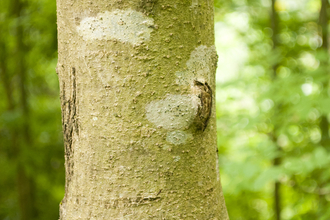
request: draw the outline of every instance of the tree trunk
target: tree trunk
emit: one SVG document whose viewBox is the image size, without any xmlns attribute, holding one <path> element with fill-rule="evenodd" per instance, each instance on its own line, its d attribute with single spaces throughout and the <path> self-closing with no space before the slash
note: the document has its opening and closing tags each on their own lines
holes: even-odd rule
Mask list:
<svg viewBox="0 0 330 220">
<path fill-rule="evenodd" d="M 277 0 L 272 0 L 271 9 L 271 15 L 270 19 L 271 21 L 271 25 L 273 32 L 272 38 L 273 44 L 273 49 L 275 53 L 278 48 L 279 44 L 278 40 L 279 28 L 279 19 L 278 14 L 275 7 L 276 1 Z M 281 184 L 279 180 L 274 181 L 274 189 L 273 193 L 274 203 L 274 209 L 275 219 L 277 220 L 281 220 Z M 276 147 L 278 152 L 281 152 L 281 148 L 277 143 L 277 125 L 275 124 L 273 130 L 270 135 L 273 142 Z M 277 167 L 281 165 L 282 157 L 281 153 L 273 159 L 273 167 Z M 272 67 L 273 71 L 273 74 L 272 79 L 275 80 L 277 79 L 276 71 L 279 65 L 279 63 L 275 63 Z M 273 108 L 277 110 L 278 113 L 281 108 L 282 104 L 280 103 L 275 103 L 275 107 Z"/>
<path fill-rule="evenodd" d="M 323 50 L 326 57 L 321 63 L 321 68 L 323 68 L 325 73 L 325 74 L 329 74 L 329 67 L 328 69 L 329 63 L 329 38 L 328 27 L 329 19 L 328 12 L 327 12 L 329 8 L 329 4 L 328 0 L 321 0 L 321 7 L 319 15 L 320 36 L 322 39 L 322 47 L 318 49 L 321 51 Z M 327 117 L 327 115 L 322 115 L 321 118 L 319 126 L 321 131 L 321 136 L 322 136 L 320 144 L 328 150 L 329 150 L 330 144 L 329 129 L 329 125 Z M 329 86 L 328 83 L 328 80 L 323 83 L 323 87 L 326 92 Z"/>
<path fill-rule="evenodd" d="M 325 58 L 320 62 L 320 66 L 325 74 L 329 75 L 329 32 L 328 28 L 329 18 L 328 12 L 329 8 L 329 4 L 328 0 L 321 0 L 321 7 L 319 15 L 320 36 L 322 39 L 322 47 L 318 50 L 324 52 Z M 321 139 L 320 144 L 328 151 L 330 150 L 330 146 L 329 125 L 328 118 L 326 114 L 322 114 L 320 120 L 319 127 L 321 131 Z M 320 192 L 319 197 L 318 212 L 323 213 L 327 210 L 328 202 L 326 198 L 326 194 L 321 194 Z M 325 95 L 329 90 L 329 80 L 323 81 L 323 88 Z M 325 188 L 327 184 L 327 181 L 322 181 L 318 181 L 319 188 Z"/>
<path fill-rule="evenodd" d="M 228 219 L 220 182 L 216 141 L 215 94 L 215 74 L 217 57 L 214 45 L 213 14 L 213 1 L 153 0 L 100 0 L 92 1 L 58 0 L 59 59 L 57 68 L 61 92 L 63 129 L 65 142 L 66 172 L 66 192 L 60 208 L 61 220 L 91 219 Z"/>
</svg>

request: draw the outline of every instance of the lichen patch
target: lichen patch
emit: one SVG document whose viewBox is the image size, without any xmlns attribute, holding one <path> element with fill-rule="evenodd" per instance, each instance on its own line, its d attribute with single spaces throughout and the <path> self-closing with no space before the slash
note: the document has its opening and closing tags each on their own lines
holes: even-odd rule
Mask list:
<svg viewBox="0 0 330 220">
<path fill-rule="evenodd" d="M 176 131 L 168 132 L 167 135 L 166 141 L 175 145 L 185 144 L 187 141 L 188 140 L 192 138 L 192 136 L 191 134 L 184 131 L 178 130 Z"/>
<path fill-rule="evenodd" d="M 182 158 L 179 156 L 175 156 L 173 157 L 175 162 L 177 162 Z"/>
<path fill-rule="evenodd" d="M 209 73 L 211 73 L 215 72 L 216 65 L 217 61 L 217 57 L 216 50 L 214 46 L 208 47 L 204 45 L 200 45 L 191 52 L 189 60 L 186 62 L 187 70 L 185 71 L 180 71 L 176 72 L 177 79 L 176 82 L 177 83 L 181 85 L 190 85 L 195 81 L 193 80 L 197 80 L 204 83 L 205 81 L 209 82 L 213 80 L 210 78 L 215 76 Z"/>
<path fill-rule="evenodd" d="M 192 0 L 192 5 L 190 6 L 194 7 L 198 6 L 198 0 Z"/>
<path fill-rule="evenodd" d="M 170 130 L 187 130 L 194 120 L 198 107 L 195 103 L 193 98 L 187 95 L 168 95 L 165 99 L 161 100 L 154 101 L 150 103 L 146 106 L 146 116 L 149 121 L 152 122 L 155 126 Z"/>
<path fill-rule="evenodd" d="M 142 13 L 131 9 L 123 10 L 118 9 L 111 12 L 107 11 L 100 13 L 95 17 L 87 17 L 82 20 L 77 28 L 79 35 L 83 37 L 84 40 L 108 40 L 115 39 L 122 42 L 128 42 L 133 44 L 141 41 L 145 41 L 150 39 L 150 34 L 152 31 L 152 27 L 154 23 L 153 19 L 148 17 Z"/>
</svg>

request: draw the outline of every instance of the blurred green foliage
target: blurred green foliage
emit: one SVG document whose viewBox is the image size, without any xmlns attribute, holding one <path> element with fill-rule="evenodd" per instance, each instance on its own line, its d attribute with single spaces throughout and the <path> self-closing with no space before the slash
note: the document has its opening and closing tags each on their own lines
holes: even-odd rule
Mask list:
<svg viewBox="0 0 330 220">
<path fill-rule="evenodd" d="M 45 220 L 58 219 L 58 206 L 64 194 L 64 155 L 61 127 L 61 118 L 58 81 L 55 69 L 57 58 L 56 2 L 52 0 L 0 0 L 0 7 L 0 135 L 0 219 L 35 219 Z"/>
<path fill-rule="evenodd" d="M 329 68 L 329 51 L 323 47 L 322 30 L 319 20 L 321 5 L 321 0 L 276 0 L 274 8 L 278 17 L 277 24 L 278 28 L 275 34 L 272 24 L 271 0 L 216 0 L 216 44 L 219 56 L 217 79 L 217 98 L 218 140 L 223 188 L 230 218 L 235 220 L 242 219 L 276 219 L 274 183 L 279 182 L 280 219 L 286 220 L 297 219 L 330 219 L 329 203 L 330 199 L 330 153 L 329 130 L 330 107 Z M 276 159 L 278 164 L 273 163 Z"/>
<path fill-rule="evenodd" d="M 280 203 L 282 220 L 301 219 L 330 219 L 330 210 L 328 206 L 330 198 L 330 146 L 328 122 L 330 118 L 329 55 L 322 38 L 319 19 L 322 0 L 277 0 L 275 6 L 278 17 L 278 29 L 275 34 L 272 25 L 271 0 L 215 0 L 215 18 L 216 44 L 219 56 L 217 79 L 217 93 L 218 141 L 222 181 L 227 206 L 231 220 L 256 220 L 275 219 L 275 181 L 280 184 L 278 199 Z M 12 220 L 19 219 L 29 219 L 21 213 L 27 213 L 33 219 L 58 219 L 58 206 L 64 194 L 64 158 L 58 85 L 55 69 L 57 57 L 56 6 L 54 0 L 0 0 L 0 7 L 0 124 L 0 219 Z"/>
</svg>

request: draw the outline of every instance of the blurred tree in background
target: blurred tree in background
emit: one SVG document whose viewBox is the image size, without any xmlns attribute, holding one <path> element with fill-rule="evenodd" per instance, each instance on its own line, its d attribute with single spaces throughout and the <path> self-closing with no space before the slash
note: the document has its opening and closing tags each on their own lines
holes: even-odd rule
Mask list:
<svg viewBox="0 0 330 220">
<path fill-rule="evenodd" d="M 232 219 L 330 219 L 329 203 L 330 199 L 330 162 L 329 127 L 328 122 L 330 115 L 328 51 L 328 23 L 329 5 L 328 0 L 216 0 L 217 17 L 216 24 L 217 45 L 219 56 L 217 99 L 220 160 L 222 170 L 223 186 L 229 214 Z"/>
<path fill-rule="evenodd" d="M 330 108 L 328 24 L 330 11 L 328 0 L 215 0 L 215 10 L 216 44 L 219 56 L 217 79 L 218 87 L 217 92 L 218 140 L 223 187 L 229 215 L 232 220 L 299 219 L 313 220 L 318 219 L 323 220 L 330 219 L 330 145 L 329 130 Z M 56 21 L 55 0 L 0 0 L 0 175 L 0 219 L 12 220 L 45 219 L 58 219 L 58 206 L 64 194 L 64 155 L 62 139 L 58 83 L 55 69 L 57 58 Z"/>
<path fill-rule="evenodd" d="M 24 220 L 37 219 L 58 219 L 58 205 L 64 195 L 64 167 L 63 148 L 61 128 L 60 107 L 57 77 L 55 71 L 57 56 L 56 12 L 55 1 L 51 0 L 0 0 L 0 92 L 1 96 L 0 105 L 0 219 L 20 219 Z"/>
</svg>

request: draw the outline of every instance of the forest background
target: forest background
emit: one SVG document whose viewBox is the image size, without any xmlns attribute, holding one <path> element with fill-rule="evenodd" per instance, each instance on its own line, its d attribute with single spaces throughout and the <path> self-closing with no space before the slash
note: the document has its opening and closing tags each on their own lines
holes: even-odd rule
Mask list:
<svg viewBox="0 0 330 220">
<path fill-rule="evenodd" d="M 328 29 L 329 13 L 329 0 L 215 0 L 215 42 L 219 57 L 217 76 L 217 112 L 219 160 L 223 189 L 229 214 L 232 220 L 264 220 L 268 219 L 285 220 L 315 219 L 324 220 L 330 219 L 330 139 L 329 135 L 330 105 Z M 58 79 L 55 71 L 57 59 L 56 4 L 55 0 L 0 0 L 0 219 L 9 220 L 28 220 L 24 216 L 33 215 L 35 220 L 58 220 L 58 206 L 64 194 L 64 151 L 62 134 Z"/>
</svg>

